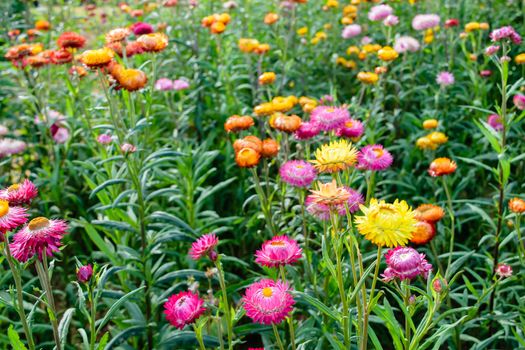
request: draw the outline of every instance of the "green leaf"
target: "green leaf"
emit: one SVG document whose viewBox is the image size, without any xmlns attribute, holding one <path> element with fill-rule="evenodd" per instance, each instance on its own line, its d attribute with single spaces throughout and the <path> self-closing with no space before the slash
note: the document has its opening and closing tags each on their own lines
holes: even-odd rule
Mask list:
<svg viewBox="0 0 525 350">
<path fill-rule="evenodd" d="M 146 287 L 144 286 L 141 287 L 128 293 L 123 296 L 112 305 L 104 317 L 99 323 L 98 321 L 98 326 L 96 331 L 97 335 L 100 331 L 110 319 L 113 315 L 114 313 L 118 311 L 122 304 L 123 304 L 127 301 L 133 296 L 144 289 Z"/>
<path fill-rule="evenodd" d="M 27 349 L 21 340 L 18 334 L 14 329 L 13 325 L 11 324 L 8 329 L 8 337 L 13 350 L 27 350 Z"/>
<path fill-rule="evenodd" d="M 118 184 L 126 183 L 127 181 L 124 179 L 110 179 L 97 186 L 91 193 L 89 197 L 91 199 L 99 192 L 104 189 L 110 186 Z"/>
<path fill-rule="evenodd" d="M 83 219 L 82 218 L 81 225 L 84 228 L 92 242 L 105 254 L 105 256 L 109 258 L 114 265 L 119 265 L 118 260 L 113 247 L 102 238 L 99 234 L 95 227 Z"/>
<path fill-rule="evenodd" d="M 75 308 L 68 308 L 64 313 L 58 327 L 60 341 L 63 347 L 66 343 L 66 342 L 70 324 L 73 316 L 76 310 Z"/>
<path fill-rule="evenodd" d="M 339 322 L 341 322 L 341 315 L 340 313 L 336 311 L 331 309 L 323 303 L 316 298 L 309 295 L 305 293 L 297 291 L 292 292 L 297 298 L 299 300 L 303 300 L 307 302 L 309 304 L 314 307 L 319 311 Z"/>
</svg>

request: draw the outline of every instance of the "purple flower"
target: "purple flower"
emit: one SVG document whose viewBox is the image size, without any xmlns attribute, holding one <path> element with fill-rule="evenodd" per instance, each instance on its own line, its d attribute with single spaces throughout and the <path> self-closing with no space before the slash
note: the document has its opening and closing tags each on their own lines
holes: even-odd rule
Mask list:
<svg viewBox="0 0 525 350">
<path fill-rule="evenodd" d="M 170 91 L 174 89 L 174 82 L 171 80 L 167 78 L 159 78 L 155 83 L 155 87 L 154 85 L 155 90 L 162 91 Z"/>
<path fill-rule="evenodd" d="M 301 140 L 306 140 L 314 137 L 318 135 L 320 131 L 320 127 L 316 123 L 310 122 L 303 122 L 300 126 L 298 130 L 296 130 L 295 135 L 296 139 Z"/>
<path fill-rule="evenodd" d="M 379 5 L 372 7 L 368 13 L 368 16 L 369 20 L 374 21 L 379 21 L 383 20 L 393 13 L 393 8 L 388 5 L 381 4 L 383 5 Z"/>
<path fill-rule="evenodd" d="M 134 23 L 131 27 L 131 29 L 136 36 L 140 36 L 140 35 L 153 33 L 154 31 L 153 27 L 149 24 L 141 22 L 136 22 L 138 23 Z"/>
<path fill-rule="evenodd" d="M 525 108 L 525 95 L 517 93 L 513 98 L 513 102 L 517 109 L 518 108 L 520 110 L 524 110 Z"/>
<path fill-rule="evenodd" d="M 353 24 L 345 26 L 342 32 L 342 38 L 345 39 L 349 39 L 357 36 L 361 34 L 362 30 L 361 26 L 358 24 Z"/>
<path fill-rule="evenodd" d="M 436 82 L 443 87 L 449 86 L 453 84 L 454 84 L 455 80 L 453 74 L 449 72 L 445 71 L 441 72 L 437 75 Z"/>
<path fill-rule="evenodd" d="M 79 282 L 84 283 L 88 282 L 91 278 L 93 274 L 93 269 L 91 264 L 87 264 L 89 265 L 82 266 L 78 268 L 77 269 L 77 278 Z"/>
<path fill-rule="evenodd" d="M 380 145 L 376 144 L 377 145 L 369 145 L 362 148 L 359 153 L 357 158 L 358 160 L 358 168 L 360 169 L 376 171 L 384 170 L 391 166 L 393 159 L 392 155 Z"/>
<path fill-rule="evenodd" d="M 497 131 L 503 130 L 503 126 L 501 118 L 498 114 L 490 114 L 487 119 L 487 123 L 494 129 Z"/>
<path fill-rule="evenodd" d="M 298 187 L 309 187 L 315 178 L 316 176 L 316 171 L 313 165 L 305 161 L 301 160 L 292 160 L 287 162 L 282 165 L 279 171 L 281 177 L 283 181 L 293 186 Z"/>
<path fill-rule="evenodd" d="M 397 247 L 388 251 L 386 255 L 386 261 L 388 266 L 385 270 L 382 276 L 384 281 L 387 282 L 397 278 L 401 280 L 411 280 L 420 275 L 427 279 L 429 273 L 432 269 L 432 265 L 428 263 L 424 254 L 420 254 L 415 249 L 408 247 Z"/>
<path fill-rule="evenodd" d="M 99 144 L 106 145 L 110 143 L 111 143 L 112 139 L 111 135 L 107 134 L 101 134 L 97 137 L 97 141 Z"/>
<path fill-rule="evenodd" d="M 419 42 L 414 38 L 409 36 L 401 36 L 403 37 L 399 37 L 395 40 L 394 49 L 394 50 L 400 53 L 403 53 L 408 51 L 413 52 L 415 52 L 419 50 L 420 46 Z"/>
<path fill-rule="evenodd" d="M 433 28 L 439 25 L 440 21 L 440 17 L 438 15 L 434 14 L 421 14 L 415 16 L 412 21 L 412 26 L 414 29 L 419 31 Z"/>
<path fill-rule="evenodd" d="M 173 81 L 173 89 L 177 91 L 180 91 L 188 89 L 190 86 L 188 82 L 186 80 L 182 79 L 178 79 Z"/>
<path fill-rule="evenodd" d="M 520 35 L 516 32 L 512 26 L 506 26 L 499 28 L 491 32 L 490 37 L 491 38 L 493 42 L 505 40 L 507 39 L 512 41 L 513 43 L 517 45 L 521 44 L 522 39 Z"/>
</svg>

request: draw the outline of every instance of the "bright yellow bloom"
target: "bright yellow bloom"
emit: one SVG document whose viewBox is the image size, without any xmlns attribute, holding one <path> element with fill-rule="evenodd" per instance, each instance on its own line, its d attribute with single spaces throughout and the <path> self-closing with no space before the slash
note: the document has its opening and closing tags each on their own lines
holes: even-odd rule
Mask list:
<svg viewBox="0 0 525 350">
<path fill-rule="evenodd" d="M 359 9 L 355 6 L 352 5 L 348 5 L 343 8 L 343 15 L 346 16 L 347 16 L 351 14 L 356 14 L 358 10 Z"/>
<path fill-rule="evenodd" d="M 387 203 L 383 200 L 379 201 L 375 198 L 370 201 L 369 207 L 363 205 L 359 206 L 364 215 L 356 216 L 355 221 L 358 230 L 366 239 L 379 246 L 393 247 L 406 245 L 416 228 L 415 212 L 411 208 L 405 201 L 401 201 L 395 200 L 394 203 Z"/>
<path fill-rule="evenodd" d="M 275 82 L 276 78 L 276 74 L 273 72 L 265 72 L 258 77 L 258 81 L 260 85 L 267 85 L 272 84 Z"/>
<path fill-rule="evenodd" d="M 465 25 L 465 32 L 469 33 L 475 30 L 479 30 L 480 28 L 480 23 L 476 22 L 470 22 Z"/>
<path fill-rule="evenodd" d="M 435 119 L 428 119 L 423 122 L 423 128 L 426 129 L 432 129 L 437 128 L 438 124 L 438 121 Z"/>
<path fill-rule="evenodd" d="M 356 46 L 352 46 L 348 47 L 346 51 L 347 55 L 349 55 L 349 56 L 353 54 L 357 54 L 356 55 L 360 53 L 360 49 Z"/>
<path fill-rule="evenodd" d="M 378 58 L 383 61 L 389 62 L 395 60 L 399 55 L 392 47 L 386 46 L 385 46 L 378 51 Z"/>
<path fill-rule="evenodd" d="M 431 141 L 432 142 L 439 145 L 446 143 L 448 140 L 448 138 L 444 133 L 435 131 L 431 133 L 427 136 Z"/>
<path fill-rule="evenodd" d="M 418 139 L 417 138 L 416 145 L 417 147 L 423 150 L 434 150 L 436 149 L 438 145 L 432 142 L 429 137 L 425 136 Z"/>
<path fill-rule="evenodd" d="M 333 141 L 329 144 L 326 144 L 317 149 L 315 153 L 315 160 L 310 161 L 319 172 L 327 172 L 331 173 L 346 169 L 356 163 L 357 157 L 357 150 L 353 147 L 351 143 L 344 139 L 339 141 Z"/>
<path fill-rule="evenodd" d="M 308 27 L 302 27 L 297 30 L 297 33 L 299 36 L 303 36 L 307 34 L 308 32 Z"/>
<path fill-rule="evenodd" d="M 375 84 L 379 80 L 379 76 L 377 74 L 370 72 L 359 72 L 357 76 L 358 80 L 366 84 Z"/>
<path fill-rule="evenodd" d="M 371 53 L 379 51 L 382 48 L 381 45 L 377 44 L 367 44 L 362 47 L 362 49 L 367 53 Z"/>
<path fill-rule="evenodd" d="M 340 5 L 339 4 L 337 0 L 329 0 L 326 2 L 326 6 L 329 8 L 336 8 Z"/>
<path fill-rule="evenodd" d="M 522 53 L 518 55 L 515 58 L 515 63 L 518 64 L 525 64 L 525 53 Z"/>
<path fill-rule="evenodd" d="M 331 181 L 333 182 L 325 183 L 318 182 L 318 190 L 310 190 L 312 194 L 311 197 L 314 201 L 316 203 L 324 205 L 331 206 L 339 205 L 343 203 L 349 199 L 350 193 L 343 187 L 338 187 L 335 179 Z"/>
</svg>

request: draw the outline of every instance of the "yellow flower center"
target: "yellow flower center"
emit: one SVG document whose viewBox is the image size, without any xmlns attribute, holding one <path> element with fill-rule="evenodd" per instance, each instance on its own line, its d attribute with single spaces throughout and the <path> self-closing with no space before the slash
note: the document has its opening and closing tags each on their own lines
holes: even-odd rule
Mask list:
<svg viewBox="0 0 525 350">
<path fill-rule="evenodd" d="M 20 184 L 15 184 L 11 185 L 10 188 L 9 186 L 7 190 L 9 191 L 7 192 L 12 192 L 16 191 L 20 188 Z"/>
<path fill-rule="evenodd" d="M 9 209 L 9 205 L 8 201 L 0 200 L 0 217 L 2 217 L 6 215 L 8 213 Z"/>
<path fill-rule="evenodd" d="M 330 113 L 334 112 L 334 108 L 328 108 L 326 111 Z"/>
<path fill-rule="evenodd" d="M 273 291 L 272 288 L 268 287 L 267 287 L 262 290 L 262 294 L 266 297 L 271 297 L 273 295 Z"/>
<path fill-rule="evenodd" d="M 42 229 L 48 226 L 49 226 L 50 222 L 47 218 L 43 217 L 38 217 L 36 218 L 31 220 L 28 225 L 29 229 L 33 231 L 36 230 Z"/>
<path fill-rule="evenodd" d="M 278 241 L 274 241 L 270 243 L 270 245 L 275 246 L 285 246 L 285 245 L 284 241 L 280 240 Z"/>
<path fill-rule="evenodd" d="M 379 158 L 383 156 L 384 152 L 382 149 L 378 148 L 375 148 L 371 151 L 373 151 L 377 158 Z"/>
</svg>

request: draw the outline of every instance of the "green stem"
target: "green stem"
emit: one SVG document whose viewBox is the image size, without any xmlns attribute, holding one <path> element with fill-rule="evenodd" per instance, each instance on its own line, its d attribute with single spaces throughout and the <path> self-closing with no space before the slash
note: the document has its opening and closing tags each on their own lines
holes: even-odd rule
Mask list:
<svg viewBox="0 0 525 350">
<path fill-rule="evenodd" d="M 365 304 L 364 320 L 363 329 L 363 335 L 362 339 L 361 350 L 366 350 L 368 343 L 368 324 L 369 318 L 371 311 L 371 305 L 375 293 L 375 289 L 378 276 L 379 272 L 379 267 L 381 259 L 382 247 L 378 245 L 375 270 L 373 278 L 372 283 L 369 300 Z"/>
<path fill-rule="evenodd" d="M 410 293 L 410 288 L 409 290 L 408 285 L 408 281 L 406 285 L 405 283 L 403 286 L 405 290 L 403 296 L 405 306 L 406 310 L 405 321 L 405 349 L 408 350 L 410 345 L 411 334 L 410 329 L 409 311 Z"/>
<path fill-rule="evenodd" d="M 375 187 L 375 178 L 376 172 L 372 170 L 369 178 L 367 182 L 368 187 L 367 185 L 366 201 L 366 205 L 368 205 L 373 195 Z"/>
<path fill-rule="evenodd" d="M 227 327 L 228 341 L 228 346 L 229 350 L 233 350 L 233 335 L 232 322 L 230 313 L 230 309 L 228 301 L 227 294 L 224 277 L 224 273 L 222 267 L 222 263 L 220 262 L 220 258 L 219 256 L 215 262 L 215 265 L 218 271 L 219 281 L 221 289 L 222 302 L 223 306 L 223 310 L 225 315 Z"/>
<path fill-rule="evenodd" d="M 277 233 L 277 232 L 273 224 L 271 216 L 271 211 L 269 202 L 265 195 L 260 183 L 259 177 L 258 177 L 256 168 L 250 168 L 254 179 L 256 191 L 258 195 L 261 202 L 263 212 L 268 228 L 274 237 Z"/>
<path fill-rule="evenodd" d="M 445 272 L 445 278 L 449 279 L 448 278 L 449 271 L 452 260 L 452 254 L 454 250 L 455 227 L 455 218 L 452 204 L 452 200 L 448 186 L 445 177 L 442 177 L 443 185 L 444 189 L 447 199 L 447 207 L 449 212 L 450 220 L 450 233 L 449 252 L 446 271 Z"/>
<path fill-rule="evenodd" d="M 199 349 L 202 350 L 206 350 L 206 348 L 203 341 L 202 332 L 202 328 L 198 327 L 197 328 L 194 324 L 194 329 L 198 343 L 199 343 Z"/>
<path fill-rule="evenodd" d="M 49 277 L 49 273 L 47 265 L 47 256 L 44 251 L 43 256 L 43 262 L 38 259 L 36 261 L 36 266 L 38 274 L 40 279 L 41 285 L 44 290 L 46 294 L 46 298 L 48 302 L 48 311 L 51 321 L 53 332 L 54 340 L 56 345 L 56 349 L 59 350 L 62 348 L 58 329 L 57 313 L 51 285 Z"/>
<path fill-rule="evenodd" d="M 273 322 L 272 325 L 273 330 L 276 340 L 278 346 L 280 350 L 284 350 L 284 347 L 278 331 L 276 326 Z"/>
<path fill-rule="evenodd" d="M 34 340 L 33 339 L 31 330 L 29 327 L 23 304 L 23 290 L 21 276 L 17 267 L 16 266 L 10 251 L 7 234 L 6 233 L 4 246 L 5 248 L 5 255 L 9 265 L 14 278 L 15 282 L 17 297 L 17 302 L 15 306 L 20 318 L 28 344 L 29 350 L 35 350 Z"/>
<path fill-rule="evenodd" d="M 91 311 L 90 330 L 91 331 L 90 338 L 90 350 L 95 350 L 96 338 L 96 304 L 93 293 L 93 289 L 92 289 L 91 285 L 88 285 L 89 300 L 91 304 L 90 307 Z"/>
<path fill-rule="evenodd" d="M 292 350 L 296 350 L 295 339 L 295 334 L 293 322 L 293 317 L 292 319 L 291 314 L 287 319 L 290 335 L 290 340 L 292 348 Z M 279 268 L 281 276 L 282 282 L 286 281 L 285 269 L 283 265 L 280 265 Z"/>
</svg>

